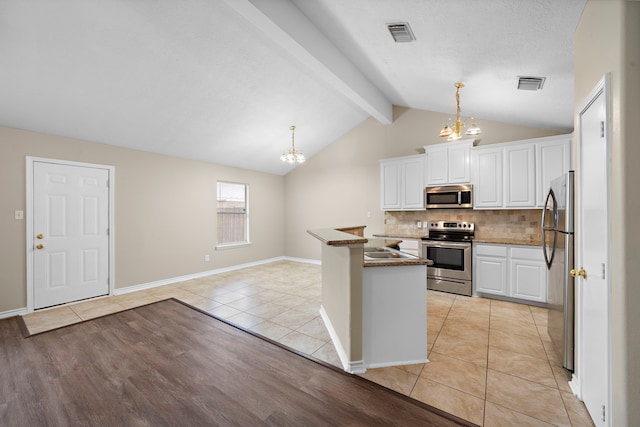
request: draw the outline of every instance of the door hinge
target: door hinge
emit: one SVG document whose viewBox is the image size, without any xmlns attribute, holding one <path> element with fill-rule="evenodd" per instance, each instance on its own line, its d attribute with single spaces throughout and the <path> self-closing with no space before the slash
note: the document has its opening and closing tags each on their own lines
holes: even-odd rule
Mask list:
<svg viewBox="0 0 640 427">
<path fill-rule="evenodd" d="M 603 138 L 604 138 L 605 134 L 604 136 L 605 129 L 605 125 L 604 121 L 601 121 L 600 124 L 600 137 Z"/>
<path fill-rule="evenodd" d="M 601 270 L 602 274 L 602 278 L 603 280 L 606 279 L 605 270 L 605 263 L 602 263 L 601 265 L 602 269 Z"/>
<path fill-rule="evenodd" d="M 605 405 L 602 405 L 602 421 L 605 422 L 606 420 L 606 409 Z"/>
</svg>

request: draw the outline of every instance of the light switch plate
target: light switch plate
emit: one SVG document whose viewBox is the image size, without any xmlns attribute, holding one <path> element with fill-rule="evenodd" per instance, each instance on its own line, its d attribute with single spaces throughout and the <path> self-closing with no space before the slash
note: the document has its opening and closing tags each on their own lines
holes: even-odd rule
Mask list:
<svg viewBox="0 0 640 427">
<path fill-rule="evenodd" d="M 24 211 L 20 210 L 15 210 L 15 219 L 18 220 L 23 220 L 24 218 Z"/>
</svg>

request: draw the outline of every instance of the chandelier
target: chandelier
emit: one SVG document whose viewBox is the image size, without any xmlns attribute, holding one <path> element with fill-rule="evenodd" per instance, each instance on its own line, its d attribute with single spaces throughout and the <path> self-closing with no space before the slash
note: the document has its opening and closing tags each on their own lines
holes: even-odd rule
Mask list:
<svg viewBox="0 0 640 427">
<path fill-rule="evenodd" d="M 290 126 L 289 130 L 290 129 L 292 133 L 291 140 L 291 147 L 287 152 L 285 151 L 280 157 L 281 161 L 286 162 L 291 164 L 296 163 L 301 163 L 305 162 L 305 157 L 302 152 L 296 151 L 294 143 L 294 138 L 295 126 Z"/>
<path fill-rule="evenodd" d="M 465 127 L 465 123 L 460 119 L 460 100 L 459 89 L 465 87 L 463 83 L 458 82 L 453 85 L 456 87 L 456 121 L 452 124 L 447 124 L 440 130 L 439 136 L 448 140 L 446 141 L 452 141 L 459 140 L 462 135 L 462 131 Z M 481 133 L 481 129 L 476 124 L 472 122 L 471 126 L 466 130 L 465 135 L 477 135 Z M 471 122 L 474 118 L 470 118 Z M 450 123 L 451 119 L 449 119 Z"/>
</svg>

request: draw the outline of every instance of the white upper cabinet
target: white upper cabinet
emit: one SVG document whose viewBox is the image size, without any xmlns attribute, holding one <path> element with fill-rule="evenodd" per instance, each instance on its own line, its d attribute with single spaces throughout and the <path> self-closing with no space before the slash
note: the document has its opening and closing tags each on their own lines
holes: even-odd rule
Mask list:
<svg viewBox="0 0 640 427">
<path fill-rule="evenodd" d="M 427 176 L 427 185 L 430 186 L 444 185 L 448 184 L 448 148 L 440 145 L 432 147 L 425 147 L 425 152 L 427 160 L 426 174 Z"/>
<path fill-rule="evenodd" d="M 474 195 L 474 209 L 518 209 L 542 207 L 550 181 L 568 171 L 571 166 L 571 146 L 572 134 L 556 136 L 476 147 L 472 151 L 472 180 Z"/>
<path fill-rule="evenodd" d="M 535 189 L 535 147 L 532 143 L 520 146 L 504 147 L 504 162 L 505 166 L 504 175 L 504 183 L 505 187 L 504 196 L 504 205 L 508 208 L 512 208 L 535 207 L 536 200 Z"/>
<path fill-rule="evenodd" d="M 471 149 L 474 143 L 475 139 L 424 146 L 427 159 L 426 172 L 426 181 L 427 186 L 436 186 L 454 184 L 467 183 L 471 182 Z"/>
<path fill-rule="evenodd" d="M 403 193 L 402 192 L 401 203 L 403 209 L 424 209 L 424 196 L 425 180 L 424 176 L 425 166 L 425 160 L 424 156 L 417 156 L 419 157 L 406 159 L 402 163 L 402 178 L 403 185 L 401 186 Z"/>
<path fill-rule="evenodd" d="M 381 188 L 381 210 L 419 210 L 424 209 L 425 167 L 425 155 L 416 155 L 399 158 L 380 160 Z"/>
<path fill-rule="evenodd" d="M 489 146 L 486 148 L 477 148 L 472 151 L 472 164 L 473 186 L 474 208 L 479 208 L 498 209 L 503 207 L 503 174 L 502 170 L 503 162 L 503 152 L 502 148 L 493 148 Z"/>
<path fill-rule="evenodd" d="M 545 202 L 546 194 L 550 186 L 551 181 L 565 173 L 571 169 L 571 149 L 572 135 L 564 135 L 559 137 L 545 138 L 546 141 L 536 142 L 536 180 L 537 207 L 543 207 Z"/>
<path fill-rule="evenodd" d="M 384 210 L 401 209 L 401 203 L 402 161 L 397 160 L 385 160 L 380 162 L 381 180 L 381 208 Z"/>
</svg>

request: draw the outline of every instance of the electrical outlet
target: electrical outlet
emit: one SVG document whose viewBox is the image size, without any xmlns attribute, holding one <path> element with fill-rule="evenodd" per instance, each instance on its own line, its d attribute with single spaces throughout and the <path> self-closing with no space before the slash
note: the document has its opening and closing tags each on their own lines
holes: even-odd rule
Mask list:
<svg viewBox="0 0 640 427">
<path fill-rule="evenodd" d="M 204 257 L 204 261 L 207 262 L 211 261 L 210 260 L 210 255 L 208 254 L 207 253 Z"/>
<path fill-rule="evenodd" d="M 421 221 L 416 221 L 416 227 L 419 229 L 421 229 L 423 225 Z"/>
</svg>

